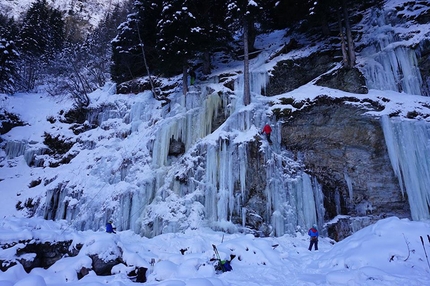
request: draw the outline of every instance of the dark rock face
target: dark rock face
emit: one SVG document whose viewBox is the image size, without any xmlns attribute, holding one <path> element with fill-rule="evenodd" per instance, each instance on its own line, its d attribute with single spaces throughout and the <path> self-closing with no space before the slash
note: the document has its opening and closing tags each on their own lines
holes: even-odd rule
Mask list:
<svg viewBox="0 0 430 286">
<path fill-rule="evenodd" d="M 169 155 L 177 156 L 182 154 L 185 153 L 185 144 L 179 139 L 177 140 L 173 138 L 170 140 L 169 151 Z"/>
<path fill-rule="evenodd" d="M 4 110 L 0 110 L 0 135 L 6 134 L 8 132 L 13 128 L 19 126 L 23 126 L 25 125 L 23 121 L 16 115 L 8 112 Z"/>
<path fill-rule="evenodd" d="M 27 243 L 24 247 L 17 250 L 18 259 L 17 260 L 23 265 L 24 269 L 28 272 L 35 267 L 48 268 L 65 255 L 70 256 L 76 256 L 79 250 L 70 248 L 72 241 L 65 241 L 63 242 L 58 242 L 53 244 L 49 243 Z M 34 255 L 33 260 L 21 258 L 21 260 L 19 257 L 29 253 Z"/>
<path fill-rule="evenodd" d="M 389 158 L 381 125 L 378 118 L 364 115 L 367 109 L 354 106 L 346 101 L 333 100 L 327 99 L 320 100 L 301 111 L 293 113 L 286 121 L 282 128 L 282 143 L 287 149 L 291 150 L 301 157 L 309 173 L 317 178 L 323 189 L 326 213 L 325 220 L 328 221 L 337 215 L 364 216 L 371 214 L 376 215 L 396 215 L 402 217 L 409 217 L 409 206 L 406 197 L 402 196 L 398 181 L 393 172 Z M 373 105 L 366 108 L 372 109 Z"/>
<path fill-rule="evenodd" d="M 329 52 L 316 53 L 306 58 L 302 58 L 294 60 L 286 60 L 278 62 L 271 73 L 272 75 L 270 78 L 269 83 L 266 87 L 266 95 L 271 96 L 281 94 L 295 89 L 309 82 L 318 76 L 324 73 L 334 66 L 335 61 L 334 58 L 336 53 L 332 51 L 327 51 Z"/>
<path fill-rule="evenodd" d="M 94 272 L 98 275 L 102 276 L 111 275 L 111 271 L 113 267 L 114 266 L 121 263 L 123 259 L 118 258 L 106 261 L 98 257 L 98 255 L 91 255 L 90 257 L 92 260 L 92 265 Z"/>
<path fill-rule="evenodd" d="M 360 94 L 367 94 L 368 90 L 366 84 L 365 78 L 361 72 L 356 68 L 346 69 L 348 68 L 342 68 L 328 74 L 323 75 L 316 83 L 318 85 L 340 90 L 353 93 Z"/>
<path fill-rule="evenodd" d="M 23 246 L 17 249 L 15 258 L 11 260 L 0 260 L 0 270 L 5 271 L 18 263 L 22 265 L 26 272 L 30 273 L 33 268 L 42 268 L 47 269 L 64 257 L 73 257 L 78 255 L 82 247 L 79 243 L 76 247 L 71 247 L 74 241 L 70 240 L 71 241 L 60 241 L 53 243 L 47 242 L 43 243 L 31 241 L 21 241 L 8 244 L 3 244 L 0 246 L 4 249 L 16 246 L 18 243 Z M 97 254 L 93 254 L 88 256 L 92 259 L 92 265 L 90 269 L 83 267 L 76 272 L 77 278 L 80 279 L 89 274 L 90 270 L 94 271 L 98 275 L 111 275 L 111 271 L 114 266 L 122 263 L 126 265 L 121 256 L 106 261 L 100 258 Z M 129 273 L 129 276 L 136 275 L 136 282 L 146 282 L 146 274 L 147 268 L 140 266 L 135 266 L 135 270 L 134 273 Z"/>
<path fill-rule="evenodd" d="M 420 51 L 421 56 L 418 63 L 422 79 L 423 84 L 422 85 L 422 95 L 426 96 L 430 96 L 430 40 L 427 40 L 422 42 L 419 49 Z"/>
</svg>

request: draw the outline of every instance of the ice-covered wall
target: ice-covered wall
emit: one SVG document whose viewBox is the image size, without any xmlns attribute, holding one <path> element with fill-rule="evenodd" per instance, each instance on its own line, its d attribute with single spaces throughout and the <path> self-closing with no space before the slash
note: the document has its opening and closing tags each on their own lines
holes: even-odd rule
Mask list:
<svg viewBox="0 0 430 286">
<path fill-rule="evenodd" d="M 245 227 L 250 214 L 262 216 L 263 223 L 271 227 L 271 234 L 282 235 L 286 233 L 294 233 L 299 229 L 305 229 L 314 223 L 323 224 L 324 211 L 322 190 L 316 180 L 301 170 L 288 152 L 279 145 L 279 126 L 269 118 L 264 107 L 257 108 L 251 103 L 252 109 L 242 105 L 241 78 L 236 85 L 236 96 L 229 99 L 227 94 L 208 94 L 206 89 L 194 90 L 181 99 L 176 101 L 170 115 L 157 130 L 153 146 L 152 167 L 162 172 L 154 192 L 161 200 L 152 202 L 142 213 L 142 234 L 149 236 L 164 232 L 173 231 L 195 224 L 194 219 L 199 219 L 213 228 L 234 231 L 241 226 Z M 271 123 L 274 129 L 272 139 L 275 143 L 269 147 L 265 139 L 261 147 L 260 155 L 254 158 L 250 154 L 261 127 L 267 122 Z M 178 160 L 167 155 L 171 137 L 184 141 L 187 153 Z M 267 81 L 267 73 L 258 71 L 251 73 L 252 84 L 250 89 L 254 96 L 260 94 Z M 228 119 L 219 129 L 211 134 L 211 122 L 221 106 L 228 107 Z M 261 189 L 250 190 L 252 178 L 256 171 L 263 178 L 255 184 Z M 261 155 L 263 162 L 260 169 L 255 170 L 255 160 L 260 160 Z M 265 202 L 254 202 L 261 197 Z M 166 209 L 172 210 L 166 217 Z M 264 203 L 264 209 L 259 207 Z"/>
<path fill-rule="evenodd" d="M 410 120 L 391 118 L 385 116 L 381 119 L 386 143 L 393 169 L 398 179 L 403 192 L 406 192 L 410 206 L 412 219 L 417 220 L 423 220 L 430 219 L 430 124 L 424 121 Z"/>
<path fill-rule="evenodd" d="M 178 231 L 191 227 L 207 226 L 228 231 L 236 231 L 240 228 L 254 228 L 262 225 L 265 234 L 281 235 L 306 229 L 315 222 L 322 227 L 324 215 L 323 198 L 321 187 L 314 178 L 310 177 L 281 145 L 279 123 L 272 119 L 264 104 L 256 100 L 267 83 L 267 72 L 253 68 L 251 79 L 252 100 L 250 106 L 243 106 L 241 89 L 243 85 L 240 78 L 236 85 L 236 94 L 214 90 L 210 83 L 193 86 L 185 96 L 180 92 L 170 95 L 170 104 L 163 106 L 148 94 L 139 94 L 139 100 L 128 101 L 119 97 L 110 104 L 88 113 L 87 121 L 100 127 L 81 134 L 75 148 L 81 148 L 72 162 L 81 162 L 71 174 L 63 175 L 49 184 L 45 203 L 37 213 L 49 219 L 68 219 L 77 229 L 102 229 L 107 219 L 113 219 L 118 230 L 130 229 L 145 236 L 153 236 L 161 233 Z M 270 123 L 274 130 L 271 145 L 259 134 L 265 123 Z M 184 154 L 169 154 L 172 139 L 182 142 L 185 148 Z M 221 111 L 225 121 L 215 130 L 213 124 Z M 259 217 L 259 222 L 255 223 L 254 217 Z M 56 170 L 61 173 L 61 166 Z"/>
<path fill-rule="evenodd" d="M 358 59 L 367 82 L 366 82 L 368 89 L 391 90 L 401 92 L 408 94 L 421 95 L 422 77 L 418 66 L 417 51 L 410 45 L 400 40 L 393 27 L 386 20 L 385 12 L 377 9 L 371 11 L 369 18 L 372 22 L 369 26 L 374 28 L 364 32 L 366 35 L 378 35 L 377 39 L 372 38 L 372 43 L 361 50 Z"/>
</svg>

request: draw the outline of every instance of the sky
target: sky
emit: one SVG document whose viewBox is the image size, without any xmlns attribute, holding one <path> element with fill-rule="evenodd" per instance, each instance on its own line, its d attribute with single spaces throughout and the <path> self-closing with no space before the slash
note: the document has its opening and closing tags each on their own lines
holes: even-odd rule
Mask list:
<svg viewBox="0 0 430 286">
<path fill-rule="evenodd" d="M 130 230 L 121 230 L 114 234 L 105 233 L 103 223 L 98 223 L 107 219 L 106 215 L 91 214 L 95 199 L 107 208 L 115 203 L 105 199 L 133 186 L 124 182 L 109 185 L 103 179 L 109 176 L 115 178 L 121 174 L 110 171 L 117 169 L 126 155 L 146 157 L 145 149 L 140 147 L 145 137 L 152 138 L 147 126 L 163 119 L 158 102 L 147 92 L 125 96 L 113 94 L 114 87 L 111 82 L 90 95 L 91 107 L 111 104 L 122 110 L 132 106 L 147 111 L 145 116 L 141 110 L 133 110 L 130 116 L 147 117 L 148 121 L 126 124 L 123 120 L 107 119 L 101 127 L 82 134 L 79 138 L 84 142 L 99 138 L 97 147 L 92 150 L 84 149 L 68 164 L 55 168 L 29 168 L 18 144 L 9 152 L 18 155 L 7 158 L 5 150 L 1 150 L 0 188 L 2 192 L 2 207 L 0 211 L 0 245 L 23 240 L 31 240 L 41 242 L 53 242 L 72 239 L 73 245 L 82 244 L 83 248 L 76 257 L 65 257 L 47 269 L 36 268 L 27 274 L 20 265 L 13 266 L 5 272 L 0 272 L 0 286 L 119 285 L 135 285 L 126 275 L 134 267 L 148 267 L 147 285 L 176 286 L 277 285 L 427 285 L 430 277 L 430 266 L 428 258 L 430 251 L 430 221 L 413 221 L 394 217 L 386 218 L 357 232 L 341 242 L 336 242 L 326 237 L 320 237 L 318 251 L 308 251 L 309 239 L 304 229 L 294 235 L 260 238 L 250 234 L 217 232 L 200 223 L 198 217 L 189 217 L 191 228 L 179 232 L 162 234 L 152 238 L 143 237 Z M 74 136 L 68 125 L 58 121 L 60 111 L 69 109 L 73 103 L 69 98 L 51 97 L 41 87 L 37 93 L 9 95 L 0 94 L 0 107 L 17 114 L 29 125 L 15 128 L 0 138 L 5 141 L 26 142 L 34 149 L 42 146 L 43 134 L 47 131 L 54 135 L 70 137 Z M 17 201 L 25 201 L 30 198 L 44 198 L 46 194 L 43 184 L 29 189 L 29 183 L 40 178 L 46 180 L 58 178 L 85 186 L 89 201 L 77 216 L 81 220 L 96 219 L 98 227 L 80 232 L 72 220 L 44 221 L 40 212 L 32 219 L 26 211 L 16 212 Z M 387 90 L 371 89 L 367 95 L 353 95 L 361 99 L 369 98 L 385 105 L 385 110 L 368 113 L 380 117 L 400 110 L 400 117 L 405 117 L 409 111 L 418 110 L 424 114 L 429 114 L 430 98 Z M 347 92 L 316 86 L 312 82 L 286 94 L 268 98 L 254 93 L 249 107 L 237 106 L 237 112 L 247 108 L 261 108 L 270 101 L 275 103 L 271 108 L 281 107 L 276 101 L 283 97 L 291 97 L 297 100 L 308 99 L 324 94 L 334 97 L 352 96 Z M 285 31 L 276 31 L 257 38 L 256 47 L 265 48 L 264 54 L 251 62 L 251 70 L 270 70 L 274 63 L 263 61 L 286 42 Z M 118 265 L 113 268 L 111 276 L 97 277 L 93 271 L 78 282 L 76 273 L 81 267 L 90 267 L 89 255 L 96 254 L 105 259 L 115 258 L 120 252 L 128 266 Z M 232 263 L 233 271 L 226 273 L 216 273 L 211 259 L 215 258 L 212 244 L 217 245 L 222 259 L 235 255 Z M 179 89 L 171 98 L 174 103 L 170 120 L 176 120 L 185 107 L 192 109 L 197 102 L 185 102 Z M 229 130 L 236 143 L 249 140 L 261 129 L 256 123 L 247 130 Z M 17 260 L 15 252 L 23 245 L 19 243 L 10 248 L 0 248 L 0 260 Z M 241 62 L 231 62 L 214 70 L 214 74 L 239 71 Z M 211 144 L 224 135 L 225 129 L 221 128 L 203 139 L 201 144 Z M 116 135 L 131 129 L 135 131 L 127 140 L 118 140 Z M 139 166 L 139 179 L 144 181 L 149 171 Z M 158 205 L 158 212 L 170 215 L 167 205 Z M 218 90 L 223 90 L 218 84 L 197 82 Z M 78 204 L 76 198 L 67 197 L 69 205 Z M 409 41 L 422 37 L 423 32 L 418 32 Z M 388 2 L 387 7 L 392 7 L 401 0 Z M 113 216 L 115 226 L 120 224 L 120 218 Z M 56 124 L 49 123 L 48 118 L 57 118 Z M 187 249 L 182 256 L 180 249 Z M 269 115 L 272 110 L 264 109 Z M 139 208 L 130 212 L 140 212 Z M 94 165 L 101 158 L 102 162 Z"/>
</svg>

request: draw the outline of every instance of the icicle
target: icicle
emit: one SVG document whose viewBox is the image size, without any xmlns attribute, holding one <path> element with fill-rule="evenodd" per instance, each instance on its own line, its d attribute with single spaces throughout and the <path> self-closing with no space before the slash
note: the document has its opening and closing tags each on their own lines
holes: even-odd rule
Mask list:
<svg viewBox="0 0 430 286">
<path fill-rule="evenodd" d="M 430 213 L 429 209 L 430 203 L 430 130 L 430 125 L 422 121 L 399 120 L 391 119 L 386 116 L 382 117 L 382 123 L 385 139 L 393 170 L 398 179 L 402 190 L 407 192 L 411 213 L 412 219 L 417 220 L 424 220 L 430 218 Z"/>
<path fill-rule="evenodd" d="M 24 141 L 7 141 L 6 143 L 5 150 L 6 156 L 10 159 L 23 155 L 24 155 L 28 143 Z"/>
<path fill-rule="evenodd" d="M 373 20 L 376 17 L 374 24 L 378 26 L 377 30 L 380 36 L 374 44 L 364 48 L 360 54 L 363 60 L 366 61 L 363 65 L 363 71 L 366 77 L 367 85 L 370 89 L 392 90 L 409 94 L 421 95 L 421 91 L 422 79 L 420 71 L 418 67 L 418 62 L 416 52 L 410 47 L 397 45 L 394 33 L 390 25 L 386 23 L 383 12 L 382 14 L 378 9 L 372 17 Z"/>
<path fill-rule="evenodd" d="M 266 86 L 269 80 L 269 76 L 267 71 L 263 69 L 259 68 L 251 71 L 250 74 L 250 88 L 251 94 L 261 94 L 266 91 Z M 235 106 L 235 111 L 243 107 L 243 98 L 244 82 L 243 75 L 240 75 L 235 82 L 234 87 L 235 93 L 237 96 L 234 106 Z"/>
<path fill-rule="evenodd" d="M 350 203 L 351 202 L 353 201 L 353 191 L 352 180 L 349 176 L 345 170 L 344 175 L 344 176 L 348 189 Z"/>
<path fill-rule="evenodd" d="M 216 94 L 207 94 L 207 89 L 203 89 L 200 93 L 187 94 L 189 105 L 192 107 L 199 107 L 190 110 L 184 114 L 179 114 L 176 116 L 164 120 L 162 124 L 157 131 L 153 147 L 153 167 L 169 166 L 168 157 L 168 153 L 171 139 L 181 140 L 185 145 L 185 149 L 187 150 L 198 140 L 206 136 L 212 132 L 212 126 L 213 118 L 218 115 L 218 110 L 222 102 L 220 97 Z"/>
<path fill-rule="evenodd" d="M 316 206 L 311 179 L 306 173 L 303 173 L 301 179 L 297 180 L 294 187 L 297 194 L 297 203 L 298 221 L 297 225 L 304 226 L 310 226 L 317 221 L 316 214 L 316 210 L 315 206 Z"/>
</svg>

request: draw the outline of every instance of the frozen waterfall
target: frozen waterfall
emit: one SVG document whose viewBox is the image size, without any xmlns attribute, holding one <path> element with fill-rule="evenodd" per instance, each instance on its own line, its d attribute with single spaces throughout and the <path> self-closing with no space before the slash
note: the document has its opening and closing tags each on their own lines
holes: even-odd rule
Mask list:
<svg viewBox="0 0 430 286">
<path fill-rule="evenodd" d="M 390 24 L 386 22 L 384 12 L 375 9 L 371 18 L 376 31 L 379 36 L 373 44 L 363 49 L 360 53 L 360 57 L 359 61 L 362 61 L 362 67 L 367 83 L 368 89 L 391 90 L 401 92 L 408 94 L 421 95 L 422 77 L 418 65 L 417 53 L 412 47 L 399 44 L 396 40 L 396 36 L 393 29 Z"/>
<path fill-rule="evenodd" d="M 89 113 L 87 120 L 101 127 L 94 130 L 96 137 L 89 131 L 81 134 L 82 149 L 78 155 L 84 158 L 74 172 L 64 176 L 63 181 L 47 192 L 46 207 L 38 212 L 50 219 L 67 219 L 78 229 L 102 229 L 107 219 L 113 219 L 118 230 L 130 229 L 145 236 L 150 236 L 204 226 L 226 231 L 255 231 L 269 235 L 293 234 L 306 229 L 314 223 L 323 226 L 324 211 L 322 190 L 316 179 L 305 173 L 304 169 L 280 143 L 281 124 L 270 118 L 270 112 L 261 97 L 268 79 L 267 72 L 258 68 L 252 68 L 251 79 L 252 100 L 249 106 L 243 106 L 241 95 L 242 79 L 237 79 L 236 88 L 237 94 L 215 90 L 210 83 L 202 83 L 192 87 L 185 97 L 180 91 L 171 95 L 169 104 L 163 105 L 148 93 L 139 94 L 132 102 L 119 96 L 109 105 Z M 271 146 L 259 133 L 266 122 L 273 126 Z M 171 153 L 172 139 L 183 144 L 183 153 Z M 97 162 L 88 159 L 97 157 Z"/>
<path fill-rule="evenodd" d="M 250 216 L 259 217 L 270 230 L 264 229 L 274 235 L 293 234 L 298 230 L 305 229 L 314 223 L 323 224 L 324 211 L 322 190 L 316 180 L 301 170 L 300 164 L 291 159 L 291 155 L 279 145 L 280 140 L 277 123 L 271 121 L 264 106 L 257 100 L 252 101 L 250 107 L 243 106 L 241 96 L 242 80 L 240 76 L 235 86 L 237 92 L 235 96 L 213 92 L 203 84 L 193 88 L 185 97 L 179 94 L 172 101 L 172 108 L 155 127 L 151 167 L 157 174 L 155 189 L 151 191 L 158 200 L 151 203 L 142 213 L 141 219 L 143 234 L 149 236 L 165 232 L 174 231 L 197 223 L 192 219 L 198 217 L 211 227 L 227 231 L 237 231 L 239 227 L 248 227 Z M 275 130 L 272 135 L 274 143 L 271 147 L 264 141 L 256 157 L 250 155 L 258 144 L 254 141 L 259 137 L 259 132 L 265 122 L 270 122 Z M 254 99 L 264 90 L 268 77 L 265 71 L 254 69 L 250 76 L 251 80 L 251 90 Z M 169 143 L 172 138 L 181 140 L 185 145 L 186 152 L 181 160 L 169 157 Z M 212 121 L 222 109 L 227 120 L 216 130 L 212 129 Z M 251 181 L 262 188 L 250 189 Z M 165 209 L 171 209 L 172 213 L 166 216 Z"/>
<path fill-rule="evenodd" d="M 412 219 L 417 220 L 421 220 L 430 219 L 430 124 L 423 121 L 393 119 L 385 116 L 381 119 L 388 151 L 393 169 L 398 179 L 403 192 L 406 192 L 410 206 Z"/>
</svg>

